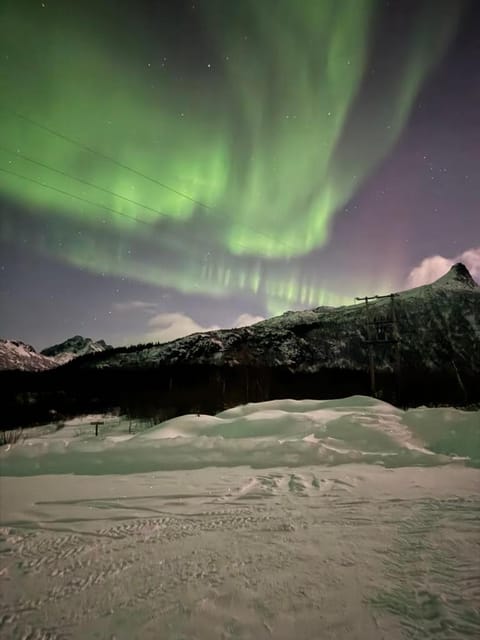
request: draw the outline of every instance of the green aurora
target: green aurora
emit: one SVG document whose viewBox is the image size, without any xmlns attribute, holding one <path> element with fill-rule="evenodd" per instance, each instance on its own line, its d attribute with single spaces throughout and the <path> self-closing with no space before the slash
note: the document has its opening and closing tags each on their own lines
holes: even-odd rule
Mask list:
<svg viewBox="0 0 480 640">
<path fill-rule="evenodd" d="M 101 12 L 69 8 L 5 0 L 0 11 L 1 96 L 0 194 L 24 210 L 42 232 L 19 228 L 14 215 L 2 216 L 1 238 L 11 243 L 27 239 L 35 250 L 82 268 L 191 292 L 221 296 L 238 290 L 263 296 L 271 313 L 296 305 L 340 304 L 346 299 L 326 290 L 316 274 L 302 268 L 302 257 L 328 244 L 334 217 L 389 152 L 400 135 L 423 82 L 454 36 L 462 3 L 450 3 L 450 11 L 436 11 L 431 3 L 422 3 L 408 28 L 395 71 L 367 107 L 360 100 L 372 61 L 372 42 L 379 24 L 380 5 L 372 0 L 278 0 L 208 1 L 198 7 L 198 46 L 202 54 L 192 63 L 182 48 L 192 33 L 174 47 L 166 27 L 150 38 L 111 9 Z"/>
</svg>

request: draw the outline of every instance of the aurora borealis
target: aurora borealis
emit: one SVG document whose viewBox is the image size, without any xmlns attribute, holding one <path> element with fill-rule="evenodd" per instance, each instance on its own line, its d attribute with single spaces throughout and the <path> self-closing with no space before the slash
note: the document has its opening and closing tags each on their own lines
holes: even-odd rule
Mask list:
<svg viewBox="0 0 480 640">
<path fill-rule="evenodd" d="M 0 169 L 1 243 L 16 260 L 22 255 L 70 273 L 88 274 L 89 282 L 108 282 L 116 297 L 126 281 L 130 298 L 171 299 L 169 312 L 180 310 L 211 325 L 229 321 L 197 313 L 200 306 L 217 310 L 237 299 L 239 311 L 265 315 L 290 309 L 349 302 L 361 287 L 380 292 L 400 285 L 400 273 L 415 264 L 408 262 L 439 250 L 425 245 L 408 257 L 401 234 L 416 227 L 411 212 L 366 205 L 370 213 L 355 212 L 370 187 L 398 155 L 423 93 L 448 60 L 471 20 L 468 1 L 298 0 L 204 0 L 187 2 L 107 0 L 71 4 L 60 1 L 4 0 L 0 9 Z M 383 251 L 388 224 L 395 233 L 390 265 L 380 270 L 374 257 L 368 269 L 361 266 L 373 251 Z M 480 229 L 467 205 L 465 238 Z M 16 269 L 4 289 L 11 295 Z M 350 239 L 345 231 L 345 211 L 349 215 Z M 399 198 L 409 199 L 408 181 Z M 81 292 L 83 303 L 89 305 L 88 291 Z M 456 216 L 462 216 L 462 203 L 457 203 Z M 364 238 L 367 225 L 372 244 Z M 349 253 L 359 254 L 358 266 Z M 429 158 L 428 148 L 418 152 Z"/>
</svg>

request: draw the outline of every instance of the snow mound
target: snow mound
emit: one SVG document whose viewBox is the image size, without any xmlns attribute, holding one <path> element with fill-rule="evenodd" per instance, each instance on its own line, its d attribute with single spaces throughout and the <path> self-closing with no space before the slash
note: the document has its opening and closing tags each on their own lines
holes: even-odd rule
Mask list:
<svg viewBox="0 0 480 640">
<path fill-rule="evenodd" d="M 178 418 L 168 420 L 155 427 L 151 428 L 146 432 L 134 436 L 134 440 L 147 441 L 152 441 L 169 438 L 186 437 L 193 437 L 196 435 L 201 435 L 210 431 L 214 426 L 218 426 L 222 422 L 218 417 L 207 415 L 193 414 L 189 414 Z"/>
<path fill-rule="evenodd" d="M 478 432 L 480 412 L 465 412 L 452 409 L 414 409 L 406 412 L 373 398 L 355 396 L 339 400 L 280 400 L 242 406 L 225 411 L 216 416 L 192 414 L 175 418 L 137 433 L 131 433 L 131 422 L 105 415 L 97 438 L 92 422 L 98 421 L 102 416 L 88 416 L 68 422 L 62 430 L 49 429 L 33 433 L 24 441 L 0 449 L 0 469 L 3 476 L 25 476 L 51 474 L 105 475 L 210 467 L 250 466 L 254 468 L 266 468 L 278 466 L 298 467 L 319 464 L 339 464 L 358 461 L 393 466 L 444 464 L 460 458 L 479 466 L 480 452 Z"/>
<path fill-rule="evenodd" d="M 274 409 L 287 412 L 305 412 L 332 408 L 339 410 L 343 410 L 347 407 L 361 409 L 367 407 L 388 407 L 392 409 L 393 407 L 387 403 L 371 397 L 358 395 L 354 395 L 344 399 L 322 400 L 303 400 L 285 399 L 268 401 L 256 403 L 251 403 L 232 408 L 218 414 L 217 417 L 226 418 L 249 414 Z"/>
</svg>

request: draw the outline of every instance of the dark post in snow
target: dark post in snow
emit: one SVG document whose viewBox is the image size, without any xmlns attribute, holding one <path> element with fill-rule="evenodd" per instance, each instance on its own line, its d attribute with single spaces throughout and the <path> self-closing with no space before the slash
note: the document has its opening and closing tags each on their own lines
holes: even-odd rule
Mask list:
<svg viewBox="0 0 480 640">
<path fill-rule="evenodd" d="M 102 421 L 97 421 L 95 422 L 91 422 L 91 424 L 95 426 L 95 436 L 98 436 L 98 427 L 99 425 L 103 425 L 105 423 Z"/>
</svg>

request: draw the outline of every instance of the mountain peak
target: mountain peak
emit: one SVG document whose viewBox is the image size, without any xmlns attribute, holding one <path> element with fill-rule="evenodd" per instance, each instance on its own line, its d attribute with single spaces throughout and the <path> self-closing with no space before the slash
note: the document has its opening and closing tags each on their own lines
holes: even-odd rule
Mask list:
<svg viewBox="0 0 480 640">
<path fill-rule="evenodd" d="M 53 368 L 56 364 L 52 359 L 39 353 L 30 345 L 18 340 L 0 339 L 0 370 L 15 369 L 29 371 L 39 371 Z"/>
<path fill-rule="evenodd" d="M 76 335 L 60 343 L 42 350 L 41 354 L 51 357 L 55 357 L 59 362 L 63 363 L 74 357 L 92 352 L 103 351 L 112 348 L 111 346 L 106 344 L 103 340 L 98 341 L 78 335 Z"/>
<path fill-rule="evenodd" d="M 30 371 L 37 371 L 51 369 L 80 356 L 113 348 L 102 340 L 97 341 L 77 335 L 61 343 L 45 349 L 39 353 L 30 345 L 18 340 L 0 339 L 0 370 L 15 369 Z"/>
<path fill-rule="evenodd" d="M 468 288 L 473 289 L 478 288 L 479 285 L 475 282 L 466 266 L 460 262 L 453 265 L 448 272 L 433 283 L 436 286 L 462 288 Z"/>
</svg>

